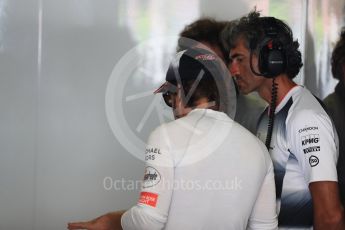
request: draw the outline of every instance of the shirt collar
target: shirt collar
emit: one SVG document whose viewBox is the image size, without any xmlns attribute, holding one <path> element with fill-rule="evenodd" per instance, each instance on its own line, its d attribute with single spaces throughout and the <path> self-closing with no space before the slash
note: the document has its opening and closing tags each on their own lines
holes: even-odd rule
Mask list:
<svg viewBox="0 0 345 230">
<path fill-rule="evenodd" d="M 218 120 L 227 121 L 231 120 L 231 118 L 223 112 L 217 111 L 211 109 L 201 108 L 196 108 L 189 112 L 187 116 L 198 115 L 202 115 L 210 117 Z"/>
</svg>

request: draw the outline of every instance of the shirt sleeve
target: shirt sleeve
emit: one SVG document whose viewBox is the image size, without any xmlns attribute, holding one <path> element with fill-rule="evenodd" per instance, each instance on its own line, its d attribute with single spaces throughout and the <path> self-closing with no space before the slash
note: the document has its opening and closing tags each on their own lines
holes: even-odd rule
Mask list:
<svg viewBox="0 0 345 230">
<path fill-rule="evenodd" d="M 173 186 L 174 173 L 173 160 L 171 156 L 166 126 L 163 125 L 153 131 L 149 138 L 147 147 L 145 151 L 145 172 L 139 199 L 136 205 L 123 214 L 121 221 L 122 228 L 131 230 L 138 229 L 148 229 L 152 230 L 159 229 L 163 229 L 167 221 L 168 213 L 171 201 Z"/>
<path fill-rule="evenodd" d="M 268 169 L 256 201 L 247 225 L 247 230 L 274 230 L 278 229 L 278 222 L 276 210 L 276 196 L 274 176 L 273 164 L 271 159 L 264 145 L 262 145 L 262 150 L 264 151 L 265 157 L 266 165 Z"/>
<path fill-rule="evenodd" d="M 294 154 L 298 161 L 300 166 L 303 170 L 305 179 L 307 183 L 319 181 L 337 181 L 337 174 L 336 167 L 338 156 L 338 148 L 337 144 L 338 140 L 331 121 L 328 115 L 310 110 L 302 110 L 297 114 L 288 127 L 291 127 L 288 134 L 291 141 L 290 151 Z"/>
</svg>

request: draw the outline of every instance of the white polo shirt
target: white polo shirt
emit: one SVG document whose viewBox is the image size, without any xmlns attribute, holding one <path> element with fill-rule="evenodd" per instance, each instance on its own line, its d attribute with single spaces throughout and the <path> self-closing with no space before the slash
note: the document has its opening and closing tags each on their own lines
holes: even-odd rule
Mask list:
<svg viewBox="0 0 345 230">
<path fill-rule="evenodd" d="M 308 187 L 310 183 L 318 181 L 337 181 L 337 174 L 336 167 L 338 155 L 338 139 L 330 118 L 315 97 L 306 89 L 301 86 L 297 86 L 290 90 L 277 107 L 276 112 L 270 150 L 270 154 L 273 162 L 275 175 L 277 196 L 277 208 L 279 215 L 279 229 L 312 229 L 313 223 L 313 210 L 311 194 Z M 266 111 L 261 118 L 258 128 L 258 137 L 264 142 L 267 134 L 268 112 Z"/>
<path fill-rule="evenodd" d="M 263 229 L 268 230 L 277 228 L 277 218 L 275 206 L 275 188 L 272 162 L 266 149 L 262 142 L 244 128 L 232 120 L 224 113 L 206 109 L 194 109 L 187 116 L 160 126 L 150 136 L 147 148 L 145 152 L 146 166 L 143 185 L 138 203 L 122 216 L 122 229 L 172 229 L 232 229 L 236 230 L 247 229 Z"/>
</svg>

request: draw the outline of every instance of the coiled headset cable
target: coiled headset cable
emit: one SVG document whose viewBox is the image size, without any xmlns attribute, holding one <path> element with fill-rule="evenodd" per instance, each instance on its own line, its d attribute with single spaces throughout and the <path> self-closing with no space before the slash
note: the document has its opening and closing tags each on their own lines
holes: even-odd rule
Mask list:
<svg viewBox="0 0 345 230">
<path fill-rule="evenodd" d="M 271 100 L 269 110 L 269 118 L 267 130 L 267 134 L 265 144 L 268 150 L 270 150 L 270 145 L 272 137 L 274 123 L 275 113 L 276 108 L 277 100 L 278 84 L 275 82 L 276 78 L 275 77 L 272 79 L 272 83 Z"/>
</svg>

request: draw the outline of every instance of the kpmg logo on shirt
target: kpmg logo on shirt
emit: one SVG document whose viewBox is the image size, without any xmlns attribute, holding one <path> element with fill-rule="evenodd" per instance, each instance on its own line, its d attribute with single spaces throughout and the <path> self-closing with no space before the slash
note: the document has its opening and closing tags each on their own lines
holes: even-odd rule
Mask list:
<svg viewBox="0 0 345 230">
<path fill-rule="evenodd" d="M 306 154 L 312 152 L 316 152 L 320 151 L 320 146 L 310 146 L 312 144 L 316 144 L 319 143 L 319 135 L 317 134 L 311 134 L 309 135 L 302 136 L 301 140 L 302 146 L 306 146 L 306 145 L 310 147 L 308 147 L 303 149 L 304 154 Z"/>
<path fill-rule="evenodd" d="M 312 155 L 311 157 L 310 155 L 309 162 L 311 167 L 314 167 L 318 165 L 319 164 L 319 160 L 316 156 Z"/>
<path fill-rule="evenodd" d="M 304 146 L 310 144 L 318 143 L 319 141 L 319 135 L 317 134 L 309 134 L 311 135 L 302 136 L 301 140 L 302 142 L 302 146 Z"/>
<path fill-rule="evenodd" d="M 148 166 L 147 168 L 146 166 L 145 172 L 143 186 L 143 188 L 146 188 L 154 186 L 160 182 L 161 178 L 161 176 L 159 172 L 155 168 Z"/>
</svg>

